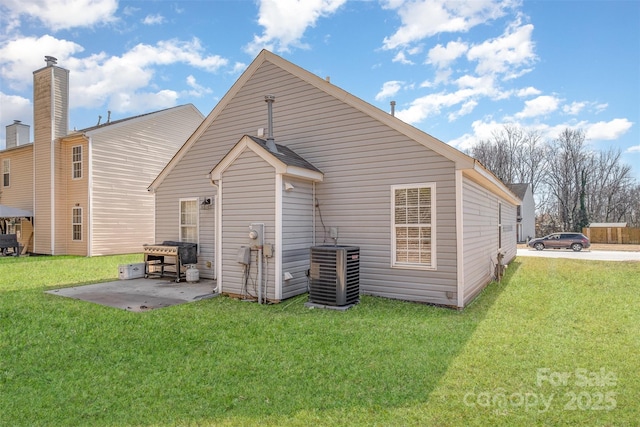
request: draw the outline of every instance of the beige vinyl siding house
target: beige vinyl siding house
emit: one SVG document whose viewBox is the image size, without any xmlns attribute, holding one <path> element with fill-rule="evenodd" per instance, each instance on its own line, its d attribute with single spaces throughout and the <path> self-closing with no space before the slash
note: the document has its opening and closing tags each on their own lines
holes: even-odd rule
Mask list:
<svg viewBox="0 0 640 427">
<path fill-rule="evenodd" d="M 8 181 L 9 185 L 4 186 L 4 179 L 0 180 L 0 204 L 1 204 L 29 211 L 33 211 L 33 198 L 32 191 L 24 191 L 25 188 L 29 189 L 33 189 L 33 144 L 29 144 L 6 149 L 0 152 L 0 172 L 4 173 L 4 165 L 8 164 L 10 169 Z"/>
<path fill-rule="evenodd" d="M 475 160 L 427 134 L 370 105 L 343 90 L 269 52 L 263 50 L 151 185 L 156 195 L 156 241 L 177 239 L 179 198 L 216 196 L 215 212 L 200 210 L 200 228 L 198 268 L 202 277 L 217 278 L 219 291 L 233 295 L 242 294 L 243 266 L 237 262 L 238 247 L 248 244 L 248 226 L 252 223 L 265 223 L 265 243 L 273 244 L 274 256 L 263 260 L 268 298 L 277 301 L 306 292 L 306 272 L 309 268 L 309 247 L 334 243 L 329 230 L 338 229 L 338 245 L 360 246 L 360 293 L 459 307 L 466 305 L 492 278 L 490 272 L 500 249 L 508 263 L 515 255 L 515 212 L 519 200 L 507 187 Z M 270 126 L 264 97 L 273 93 L 273 125 L 275 142 L 308 163 L 304 166 L 279 167 L 278 156 L 265 148 L 268 141 L 254 136 Z M 502 207 L 502 248 L 498 248 L 498 201 Z M 483 193 L 496 203 L 477 203 L 477 191 Z M 480 233 L 467 243 L 466 231 Z M 413 211 L 420 210 L 420 223 L 414 223 Z M 241 156 L 236 153 L 242 140 L 246 142 Z"/>
<path fill-rule="evenodd" d="M 148 114 L 88 130 L 83 133 L 88 145 L 87 158 L 90 195 L 90 240 L 89 255 L 101 255 L 140 252 L 143 243 L 154 243 L 154 196 L 147 191 L 148 186 L 180 147 L 202 121 L 204 117 L 193 105 L 189 104 Z"/>
<path fill-rule="evenodd" d="M 79 255 L 84 256 L 88 255 L 87 248 L 88 239 L 89 209 L 88 166 L 85 158 L 88 151 L 88 142 L 79 135 L 60 139 L 56 145 L 57 151 L 56 162 L 59 166 L 56 172 L 55 203 L 55 215 L 56 221 L 55 230 L 56 242 L 55 249 L 57 254 Z"/>
<path fill-rule="evenodd" d="M 8 186 L 4 185 L 4 175 L 0 181 L 0 205 L 4 205 L 24 210 L 33 213 L 33 144 L 28 142 L 21 145 L 15 145 L 0 152 L 0 172 L 4 172 L 3 167 L 6 163 L 9 167 Z M 11 230 L 7 230 L 12 234 L 17 234 L 19 244 L 29 252 L 33 251 L 33 227 L 31 221 L 25 218 L 13 219 L 4 219 L 13 223 Z M 0 221 L 4 221 L 1 217 Z"/>
<path fill-rule="evenodd" d="M 147 187 L 203 120 L 203 115 L 191 104 L 174 107 L 133 117 L 107 122 L 69 133 L 67 129 L 69 72 L 57 66 L 55 58 L 47 57 L 47 66 L 34 72 L 34 143 L 0 151 L 0 158 L 12 157 L 12 187 L 5 199 L 7 205 L 32 210 L 34 215 L 34 244 L 31 253 L 58 255 L 67 254 L 87 256 L 142 252 L 143 243 L 154 243 L 154 195 L 147 192 Z"/>
</svg>

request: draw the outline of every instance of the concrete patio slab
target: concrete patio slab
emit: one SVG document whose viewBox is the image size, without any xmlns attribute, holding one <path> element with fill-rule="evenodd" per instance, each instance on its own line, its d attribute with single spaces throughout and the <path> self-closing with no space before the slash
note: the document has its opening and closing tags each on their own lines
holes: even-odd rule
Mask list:
<svg viewBox="0 0 640 427">
<path fill-rule="evenodd" d="M 214 293 L 215 281 L 207 280 L 201 280 L 196 283 L 183 282 L 179 283 L 166 279 L 139 278 L 139 279 L 123 280 L 44 291 L 49 294 L 87 301 L 103 305 L 136 312 L 146 311 L 201 300 L 219 295 Z"/>
</svg>

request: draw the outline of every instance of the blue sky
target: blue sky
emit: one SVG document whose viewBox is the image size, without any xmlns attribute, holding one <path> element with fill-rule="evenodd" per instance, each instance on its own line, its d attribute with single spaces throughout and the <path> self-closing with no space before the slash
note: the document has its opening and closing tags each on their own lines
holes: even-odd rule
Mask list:
<svg viewBox="0 0 640 427">
<path fill-rule="evenodd" d="M 58 65 L 70 70 L 70 130 L 94 126 L 100 116 L 114 120 L 191 102 L 206 116 L 263 47 L 324 78 L 330 76 L 332 83 L 388 112 L 392 100 L 396 101 L 396 116 L 463 151 L 509 122 L 552 139 L 565 127 L 583 129 L 593 150 L 620 147 L 625 162 L 633 166 L 635 176 L 640 178 L 640 1 L 608 1 L 452 1 L 241 0 L 157 1 L 73 0 L 0 0 L 0 148 L 5 147 L 5 127 L 16 119 L 32 126 L 32 72 L 44 66 L 44 55 L 58 57 Z"/>
</svg>

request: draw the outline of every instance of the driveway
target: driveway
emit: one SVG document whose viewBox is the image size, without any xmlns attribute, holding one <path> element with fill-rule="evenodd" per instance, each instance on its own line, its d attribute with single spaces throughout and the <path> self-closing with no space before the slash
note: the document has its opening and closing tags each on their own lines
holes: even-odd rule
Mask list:
<svg viewBox="0 0 640 427">
<path fill-rule="evenodd" d="M 640 252 L 630 251 L 614 251 L 592 250 L 584 250 L 580 252 L 575 252 L 571 250 L 551 249 L 540 251 L 533 249 L 529 249 L 517 248 L 517 256 L 527 256 L 551 258 L 561 258 L 587 260 L 610 261 L 640 261 Z"/>
</svg>

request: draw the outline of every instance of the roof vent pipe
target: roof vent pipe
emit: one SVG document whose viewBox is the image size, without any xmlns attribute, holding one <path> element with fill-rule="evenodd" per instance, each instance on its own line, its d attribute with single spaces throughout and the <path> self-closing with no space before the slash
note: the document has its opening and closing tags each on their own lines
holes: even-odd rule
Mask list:
<svg viewBox="0 0 640 427">
<path fill-rule="evenodd" d="M 56 58 L 52 56 L 45 56 L 45 61 L 48 67 L 49 67 L 53 66 L 57 64 L 57 58 Z"/>
<path fill-rule="evenodd" d="M 273 133 L 273 104 L 275 101 L 275 95 L 265 95 L 265 101 L 268 106 L 268 134 L 266 142 L 267 147 L 270 151 L 274 153 L 278 153 L 276 145 L 274 140 Z"/>
<path fill-rule="evenodd" d="M 395 116 L 395 109 L 396 101 L 392 101 L 390 102 L 391 110 L 391 115 L 394 116 Z"/>
</svg>

